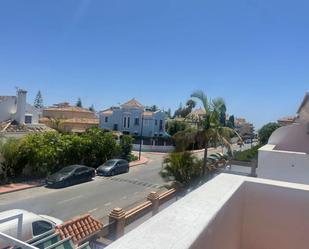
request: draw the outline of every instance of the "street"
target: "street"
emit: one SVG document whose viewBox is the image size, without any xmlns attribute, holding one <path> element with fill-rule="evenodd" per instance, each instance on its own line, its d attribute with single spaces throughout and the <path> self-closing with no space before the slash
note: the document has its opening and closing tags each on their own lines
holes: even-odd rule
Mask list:
<svg viewBox="0 0 309 249">
<path fill-rule="evenodd" d="M 126 208 L 146 198 L 149 192 L 154 191 L 158 191 L 163 187 L 165 183 L 160 176 L 159 172 L 161 168 L 164 155 L 148 153 L 143 153 L 149 160 L 147 164 L 131 167 L 129 173 L 113 176 L 115 177 L 104 177 L 96 176 L 92 181 L 76 185 L 61 189 L 54 189 L 43 187 L 45 186 L 0 195 L 0 211 L 19 208 L 28 210 L 38 214 L 46 214 L 64 220 L 86 213 L 90 213 L 97 218 L 103 218 L 107 216 L 114 207 L 119 207 Z M 221 152 L 221 148 L 209 149 L 209 154 L 216 152 Z M 249 148 L 250 145 L 245 145 L 242 149 Z M 239 146 L 233 145 L 234 149 L 239 149 Z M 196 154 L 202 156 L 203 152 Z"/>
<path fill-rule="evenodd" d="M 149 161 L 146 165 L 141 165 L 130 168 L 129 173 L 119 175 L 112 177 L 104 177 L 96 176 L 92 181 L 76 185 L 61 189 L 51 189 L 44 186 L 16 192 L 0 195 L 0 211 L 17 208 L 24 209 L 40 214 L 44 214 L 65 220 L 69 219 L 75 216 L 83 214 L 87 212 L 98 218 L 102 218 L 108 215 L 113 207 L 119 207 L 125 208 L 135 203 L 144 199 L 150 191 L 157 191 L 164 183 L 158 173 L 160 171 L 162 162 L 162 155 L 154 155 L 148 154 Z"/>
</svg>

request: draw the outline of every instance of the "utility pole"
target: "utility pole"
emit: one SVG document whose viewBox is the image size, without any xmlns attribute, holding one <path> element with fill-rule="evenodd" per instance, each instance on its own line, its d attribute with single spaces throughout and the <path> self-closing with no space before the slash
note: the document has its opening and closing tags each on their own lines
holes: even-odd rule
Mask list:
<svg viewBox="0 0 309 249">
<path fill-rule="evenodd" d="M 141 158 L 141 153 L 142 145 L 143 131 L 143 126 L 144 118 L 142 113 L 142 121 L 141 125 L 140 140 L 139 155 L 139 161 Z"/>
</svg>

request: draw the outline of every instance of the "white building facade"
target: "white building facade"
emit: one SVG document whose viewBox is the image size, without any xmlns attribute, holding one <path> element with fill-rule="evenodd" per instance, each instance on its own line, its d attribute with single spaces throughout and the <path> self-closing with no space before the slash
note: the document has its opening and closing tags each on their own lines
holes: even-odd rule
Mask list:
<svg viewBox="0 0 309 249">
<path fill-rule="evenodd" d="M 298 116 L 295 123 L 281 127 L 274 131 L 269 139 L 268 144 L 260 148 L 258 154 L 258 164 L 257 173 L 258 177 L 287 181 L 287 180 L 298 183 L 309 184 L 309 93 L 307 93 L 297 112 Z"/>
<path fill-rule="evenodd" d="M 155 112 L 146 111 L 144 106 L 134 99 L 133 99 L 117 107 L 112 107 L 104 111 L 100 112 L 100 128 L 123 132 L 123 133 L 137 136 L 138 135 L 142 135 L 146 137 L 165 136 L 165 126 L 166 116 L 164 112 L 159 110 Z"/>
<path fill-rule="evenodd" d="M 40 110 L 26 103 L 27 91 L 20 89 L 19 89 L 16 96 L 0 96 L 0 122 L 5 122 L 10 120 L 12 121 L 16 121 L 20 124 L 35 124 L 39 123 Z"/>
</svg>

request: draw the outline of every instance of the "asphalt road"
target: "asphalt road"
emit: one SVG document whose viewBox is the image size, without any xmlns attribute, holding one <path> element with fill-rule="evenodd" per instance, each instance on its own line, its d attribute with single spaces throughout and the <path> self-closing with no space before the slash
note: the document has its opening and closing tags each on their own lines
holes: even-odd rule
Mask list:
<svg viewBox="0 0 309 249">
<path fill-rule="evenodd" d="M 46 214 L 64 220 L 70 219 L 75 216 L 83 214 L 87 212 L 98 218 L 106 217 L 114 207 L 120 207 L 125 208 L 144 199 L 150 191 L 158 191 L 165 184 L 158 173 L 160 171 L 163 158 L 161 155 L 146 155 L 150 159 L 147 164 L 131 167 L 129 173 L 119 175 L 112 177 L 103 177 L 97 176 L 92 181 L 76 185 L 61 189 L 52 189 L 44 187 L 39 187 L 11 193 L 0 195 L 0 211 L 17 208 L 24 209 L 40 214 Z"/>
<path fill-rule="evenodd" d="M 149 159 L 148 163 L 130 168 L 130 172 L 112 177 L 103 177 L 97 176 L 92 181 L 76 185 L 61 189 L 52 189 L 44 187 L 39 187 L 21 191 L 0 195 L 0 211 L 17 208 L 24 209 L 40 214 L 46 214 L 64 220 L 86 213 L 91 213 L 94 217 L 101 218 L 106 218 L 110 211 L 115 207 L 127 208 L 145 199 L 149 192 L 154 191 L 159 191 L 165 184 L 159 175 L 159 172 L 162 166 L 163 155 L 156 155 L 148 153 L 145 154 Z M 220 148 L 215 149 L 210 149 L 209 154 L 223 150 Z M 245 145 L 242 150 L 250 147 L 250 145 Z M 239 149 L 239 146 L 233 145 L 234 149 Z M 199 156 L 203 155 L 202 151 Z"/>
</svg>

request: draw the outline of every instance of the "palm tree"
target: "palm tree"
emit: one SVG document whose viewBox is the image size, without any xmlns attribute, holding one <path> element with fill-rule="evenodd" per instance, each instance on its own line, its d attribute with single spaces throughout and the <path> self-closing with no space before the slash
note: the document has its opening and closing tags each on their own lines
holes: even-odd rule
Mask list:
<svg viewBox="0 0 309 249">
<path fill-rule="evenodd" d="M 206 95 L 201 91 L 197 91 L 191 94 L 191 98 L 194 98 L 200 100 L 205 111 L 205 115 L 199 117 L 197 124 L 197 128 L 184 131 L 180 134 L 177 134 L 174 136 L 180 138 L 189 142 L 198 141 L 203 144 L 204 148 L 204 159 L 202 171 L 204 177 L 207 169 L 207 160 L 208 148 L 210 143 L 216 147 L 219 143 L 225 146 L 231 153 L 232 151 L 231 145 L 229 141 L 231 134 L 239 135 L 232 129 L 221 125 L 220 118 L 221 113 L 226 110 L 226 106 L 224 100 L 221 98 L 217 98 L 211 101 L 209 101 Z"/>
</svg>

